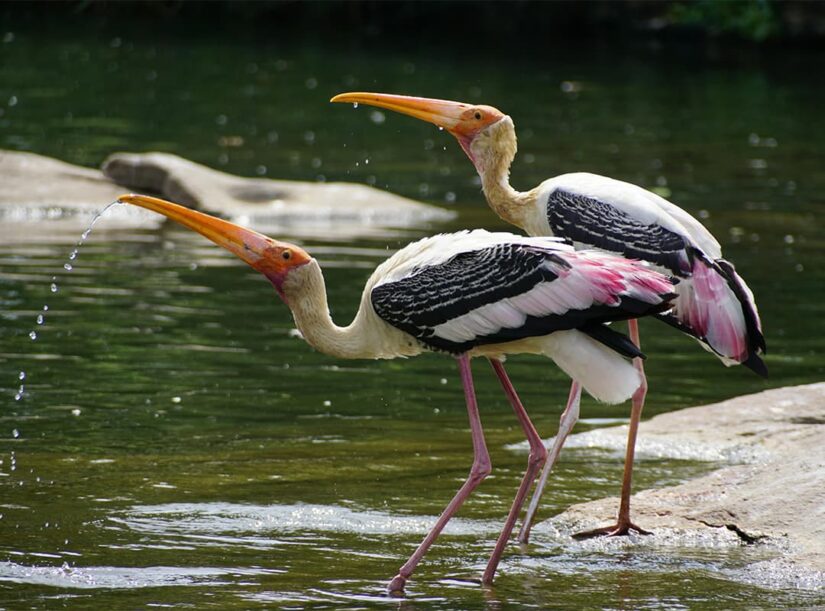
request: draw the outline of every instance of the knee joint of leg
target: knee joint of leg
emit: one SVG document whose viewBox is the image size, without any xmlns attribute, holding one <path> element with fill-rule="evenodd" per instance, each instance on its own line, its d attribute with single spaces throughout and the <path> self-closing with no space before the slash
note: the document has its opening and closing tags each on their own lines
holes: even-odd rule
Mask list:
<svg viewBox="0 0 825 611">
<path fill-rule="evenodd" d="M 528 457 L 528 464 L 532 466 L 533 465 L 543 465 L 547 459 L 548 453 L 546 448 L 542 443 L 531 450 Z"/>
<path fill-rule="evenodd" d="M 474 463 L 470 473 L 470 478 L 476 481 L 480 481 L 487 477 L 492 471 L 492 467 L 491 463 L 488 458 L 487 460 L 479 461 Z"/>
</svg>

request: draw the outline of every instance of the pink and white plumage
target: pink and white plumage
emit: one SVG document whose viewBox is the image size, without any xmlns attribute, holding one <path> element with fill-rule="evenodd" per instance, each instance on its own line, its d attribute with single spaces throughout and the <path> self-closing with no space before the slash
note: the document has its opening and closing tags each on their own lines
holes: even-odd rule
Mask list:
<svg viewBox="0 0 825 611">
<path fill-rule="evenodd" d="M 494 107 L 442 100 L 380 93 L 353 92 L 334 96 L 331 101 L 377 106 L 433 123 L 453 135 L 478 171 L 488 204 L 501 218 L 535 236 L 558 235 L 581 247 L 600 249 L 647 262 L 680 278 L 674 310 L 659 318 L 697 339 L 705 348 L 716 354 L 725 365 L 743 364 L 762 376 L 768 373 L 760 356 L 766 349 L 753 294 L 729 262 L 722 259 L 720 244 L 698 221 L 681 208 L 638 186 L 589 173 L 566 174 L 549 179 L 530 191 L 518 192 L 509 183 L 509 170 L 518 148 L 513 120 Z M 647 387 L 645 378 L 633 399 L 619 513 L 616 524 L 582 534 L 625 534 L 631 530 L 646 532 L 630 521 L 630 494 L 635 441 Z M 558 433 L 519 534 L 520 542 L 527 542 L 539 500 L 550 469 L 578 415 L 578 385 L 574 382 L 567 408 L 563 412 Z M 632 341 L 639 343 L 637 323 L 631 319 L 628 324 Z M 637 359 L 636 367 L 644 377 L 642 363 Z"/>
<path fill-rule="evenodd" d="M 308 343 L 324 353 L 337 357 L 374 359 L 412 356 L 428 349 L 450 353 L 458 360 L 475 452 L 470 474 L 418 548 L 387 586 L 391 592 L 400 592 L 413 571 L 451 517 L 491 470 L 472 382 L 470 359 L 474 356 L 488 356 L 531 447 L 528 466 L 482 580 L 489 584 L 529 489 L 547 454 L 499 360 L 506 354 L 529 352 L 551 356 L 598 398 L 622 400 L 634 392 L 640 379 L 625 357 L 642 355 L 626 337 L 608 328 L 604 323 L 666 310 L 674 295 L 668 278 L 640 264 L 599 252 L 579 252 L 553 238 L 531 238 L 481 231 L 439 235 L 408 245 L 379 266 L 366 283 L 358 312 L 350 326 L 338 327 L 330 317 L 323 274 L 316 260 L 300 247 L 272 239 L 235 224 L 155 198 L 128 194 L 119 200 L 152 210 L 205 235 L 266 276 L 293 313 L 295 323 Z"/>
</svg>

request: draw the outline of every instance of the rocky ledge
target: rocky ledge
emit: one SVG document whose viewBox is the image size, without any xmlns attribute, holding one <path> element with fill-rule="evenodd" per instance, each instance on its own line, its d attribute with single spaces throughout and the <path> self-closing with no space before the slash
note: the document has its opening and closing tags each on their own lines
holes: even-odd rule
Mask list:
<svg viewBox="0 0 825 611">
<path fill-rule="evenodd" d="M 760 585 L 825 589 L 825 382 L 802 386 L 781 388 L 660 415 L 640 424 L 638 455 L 642 460 L 647 457 L 718 461 L 724 466 L 706 475 L 672 487 L 638 492 L 631 501 L 635 523 L 654 532 L 653 536 L 636 536 L 575 543 L 569 535 L 613 522 L 619 499 L 609 498 L 576 505 L 536 527 L 533 542 L 606 549 L 631 545 L 673 547 L 711 544 L 715 546 L 746 546 L 754 551 L 752 561 L 738 571 L 739 577 Z M 624 452 L 627 428 L 623 426 L 595 430 L 571 436 L 567 447 L 609 448 Z"/>
</svg>

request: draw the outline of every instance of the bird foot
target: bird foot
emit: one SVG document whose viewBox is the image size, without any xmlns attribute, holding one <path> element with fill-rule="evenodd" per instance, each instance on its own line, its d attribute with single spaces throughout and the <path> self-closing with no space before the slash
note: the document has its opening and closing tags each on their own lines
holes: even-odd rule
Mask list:
<svg viewBox="0 0 825 611">
<path fill-rule="evenodd" d="M 407 580 L 402 575 L 398 574 L 391 580 L 387 586 L 387 591 L 389 595 L 395 597 L 399 597 L 404 596 L 404 590 Z"/>
<path fill-rule="evenodd" d="M 625 536 L 631 534 L 631 532 L 643 535 L 652 535 L 653 533 L 642 528 L 629 521 L 625 521 L 609 526 L 594 529 L 573 534 L 572 538 L 576 540 L 583 540 L 603 536 L 609 537 L 620 536 Z"/>
</svg>

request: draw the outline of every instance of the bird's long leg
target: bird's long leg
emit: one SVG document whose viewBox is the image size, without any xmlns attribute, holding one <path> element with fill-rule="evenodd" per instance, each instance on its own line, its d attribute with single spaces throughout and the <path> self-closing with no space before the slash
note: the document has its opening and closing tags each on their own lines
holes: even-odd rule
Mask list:
<svg viewBox="0 0 825 611">
<path fill-rule="evenodd" d="M 616 524 L 575 534 L 574 539 L 585 539 L 597 536 L 612 536 L 627 535 L 631 530 L 643 534 L 652 534 L 636 525 L 630 520 L 630 500 L 632 485 L 632 475 L 635 453 L 635 448 L 638 429 L 648 387 L 642 359 L 637 357 L 633 362 L 640 375 L 641 383 L 639 387 L 632 397 L 632 408 L 629 426 L 621 494 L 620 506 Z M 640 348 L 640 340 L 637 319 L 632 319 L 627 322 L 630 338 L 636 346 Z"/>
<path fill-rule="evenodd" d="M 473 464 L 467 479 L 446 507 L 426 537 L 388 585 L 387 589 L 390 594 L 401 594 L 408 579 L 420 561 L 451 518 L 471 493 L 491 471 L 491 463 L 484 437 L 474 390 L 469 356 L 465 354 L 457 358 L 464 390 L 471 432 L 474 454 Z"/>
<path fill-rule="evenodd" d="M 527 438 L 530 448 L 527 468 L 521 482 L 504 526 L 482 577 L 482 584 L 491 584 L 504 550 L 511 536 L 514 526 L 530 488 L 540 468 L 547 458 L 547 452 L 541 438 L 534 427 L 513 386 L 507 375 L 502 362 L 496 359 L 490 359 L 491 364 L 497 375 L 506 395 Z"/>
<path fill-rule="evenodd" d="M 560 417 L 559 428 L 548 456 L 527 511 L 518 536 L 518 541 L 522 543 L 528 543 L 531 529 L 534 522 L 538 506 L 544 490 L 549 474 L 558 458 L 565 441 L 579 417 L 580 410 L 581 388 L 580 383 L 574 380 L 571 385 L 567 404 Z"/>
</svg>

